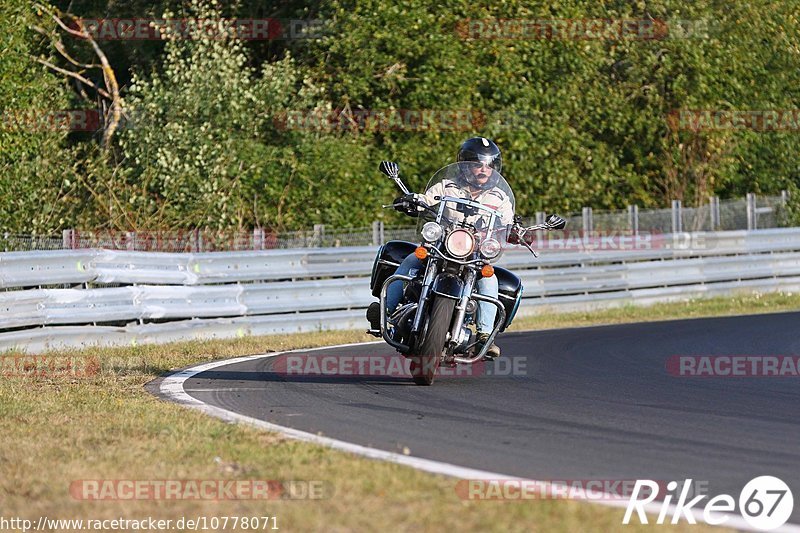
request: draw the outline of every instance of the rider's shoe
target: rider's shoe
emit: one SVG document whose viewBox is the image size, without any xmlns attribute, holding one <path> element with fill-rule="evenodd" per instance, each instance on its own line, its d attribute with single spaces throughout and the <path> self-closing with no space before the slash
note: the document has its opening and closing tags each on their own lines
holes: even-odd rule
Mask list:
<svg viewBox="0 0 800 533">
<path fill-rule="evenodd" d="M 500 356 L 500 348 L 496 345 L 493 342 L 489 347 L 487 352 L 484 356 L 484 360 L 492 360 Z M 481 351 L 488 341 L 490 336 L 488 333 L 479 333 L 477 343 L 475 347 L 476 353 L 478 353 Z"/>
<path fill-rule="evenodd" d="M 366 317 L 370 324 L 370 332 L 376 331 L 376 332 L 380 333 L 381 327 L 381 317 L 380 302 L 372 302 L 367 309 L 366 313 Z"/>
</svg>

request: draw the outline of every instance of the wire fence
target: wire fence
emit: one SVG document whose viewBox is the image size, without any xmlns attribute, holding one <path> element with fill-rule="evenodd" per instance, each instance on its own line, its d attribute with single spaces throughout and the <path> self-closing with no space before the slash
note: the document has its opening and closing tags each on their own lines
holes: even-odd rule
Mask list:
<svg viewBox="0 0 800 533">
<path fill-rule="evenodd" d="M 371 227 L 333 229 L 323 225 L 315 225 L 312 229 L 279 233 L 261 229 L 245 231 L 223 231 L 203 229 L 137 232 L 66 230 L 59 235 L 41 235 L 0 234 L 0 251 L 21 251 L 100 248 L 118 250 L 176 252 L 200 252 L 308 248 L 378 245 L 389 240 L 418 240 L 416 226 L 388 227 L 376 220 Z M 685 207 L 674 201 L 671 208 L 642 210 L 632 205 L 626 210 L 604 211 L 587 208 L 567 216 L 568 230 L 576 232 L 668 234 L 678 232 L 744 230 L 765 229 L 790 226 L 786 208 L 787 197 L 785 192 L 778 196 L 758 196 L 751 194 L 744 199 L 721 201 L 713 197 L 708 204 L 696 207 Z M 545 220 L 546 213 L 539 213 L 523 221 L 526 226 Z"/>
</svg>

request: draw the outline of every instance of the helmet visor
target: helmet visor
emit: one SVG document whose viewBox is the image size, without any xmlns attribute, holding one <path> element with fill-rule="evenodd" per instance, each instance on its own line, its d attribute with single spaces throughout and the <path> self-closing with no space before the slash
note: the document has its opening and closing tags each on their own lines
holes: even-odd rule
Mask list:
<svg viewBox="0 0 800 533">
<path fill-rule="evenodd" d="M 490 163 L 479 161 L 464 161 L 459 164 L 461 170 L 461 174 L 464 180 L 473 187 L 486 190 L 493 188 L 497 183 L 500 174 L 494 169 Z"/>
<path fill-rule="evenodd" d="M 479 154 L 472 151 L 464 151 L 459 154 L 459 161 L 481 163 L 502 174 L 502 158 L 500 153 L 491 155 L 489 154 Z"/>
</svg>

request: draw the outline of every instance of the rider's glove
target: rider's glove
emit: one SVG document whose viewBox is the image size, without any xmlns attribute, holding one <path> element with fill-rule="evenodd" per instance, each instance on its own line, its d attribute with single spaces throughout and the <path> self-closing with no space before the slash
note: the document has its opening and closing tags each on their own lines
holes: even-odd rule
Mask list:
<svg viewBox="0 0 800 533">
<path fill-rule="evenodd" d="M 400 212 L 413 217 L 417 217 L 420 212 L 425 209 L 418 204 L 423 203 L 419 194 L 410 193 L 396 198 L 393 202 L 393 208 Z"/>
<path fill-rule="evenodd" d="M 510 244 L 521 244 L 526 241 L 529 245 L 533 243 L 534 239 L 534 232 L 527 231 L 527 229 L 515 222 L 514 224 L 508 226 L 506 241 Z"/>
</svg>

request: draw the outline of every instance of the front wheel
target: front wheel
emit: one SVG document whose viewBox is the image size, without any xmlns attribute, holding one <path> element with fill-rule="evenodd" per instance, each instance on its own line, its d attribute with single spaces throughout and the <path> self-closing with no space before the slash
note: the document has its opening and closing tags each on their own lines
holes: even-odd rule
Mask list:
<svg viewBox="0 0 800 533">
<path fill-rule="evenodd" d="M 451 323 L 456 302 L 450 298 L 437 297 L 433 302 L 425 334 L 417 355 L 412 357 L 412 376 L 415 383 L 419 385 L 432 385 L 444 348 Z"/>
</svg>

